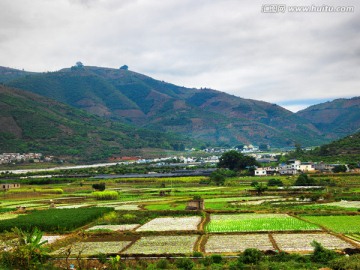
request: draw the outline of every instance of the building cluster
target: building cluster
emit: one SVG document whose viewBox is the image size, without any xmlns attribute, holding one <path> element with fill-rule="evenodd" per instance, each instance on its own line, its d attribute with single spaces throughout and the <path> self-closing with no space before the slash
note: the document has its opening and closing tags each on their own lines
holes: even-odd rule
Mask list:
<svg viewBox="0 0 360 270">
<path fill-rule="evenodd" d="M 299 160 L 290 160 L 289 162 L 285 164 L 281 164 L 280 163 L 278 167 L 269 167 L 257 168 L 255 171 L 255 175 L 258 176 L 272 175 L 276 174 L 285 175 L 294 175 L 302 173 L 321 172 L 332 172 L 332 171 L 335 167 L 339 165 L 340 164 L 327 164 L 323 162 L 313 163 L 315 162 L 302 162 Z"/>
<path fill-rule="evenodd" d="M 52 156 L 45 156 L 41 153 L 4 153 L 0 154 L 0 164 L 20 163 L 23 162 L 33 162 L 37 163 L 38 162 L 48 162 L 52 161 L 54 157 Z"/>
</svg>

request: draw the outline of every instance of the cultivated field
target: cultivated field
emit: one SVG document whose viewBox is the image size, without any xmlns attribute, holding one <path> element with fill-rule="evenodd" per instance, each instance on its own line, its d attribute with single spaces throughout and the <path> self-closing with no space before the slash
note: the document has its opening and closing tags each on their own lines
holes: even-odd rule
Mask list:
<svg viewBox="0 0 360 270">
<path fill-rule="evenodd" d="M 190 217 L 166 217 L 158 218 L 154 219 L 140 227 L 136 231 L 140 232 L 143 231 L 196 231 L 198 225 L 201 221 L 201 217 L 197 216 L 192 216 Z"/>
<path fill-rule="evenodd" d="M 311 224 L 290 216 L 285 214 L 227 214 L 225 215 L 211 215 L 210 223 L 206 227 L 206 231 L 211 232 L 241 232 L 264 231 L 291 231 L 314 230 L 319 230 L 318 226 Z"/>
<path fill-rule="evenodd" d="M 321 244 L 326 248 L 331 249 L 337 249 L 339 250 L 347 248 L 354 248 L 354 246 L 350 244 L 339 238 L 329 234 L 323 233 L 301 233 L 297 234 L 273 234 L 273 237 L 277 244 L 280 250 L 288 252 L 303 251 L 311 251 L 315 248 L 310 244 L 315 241 Z"/>
<path fill-rule="evenodd" d="M 340 233 L 360 233 L 360 215 L 353 216 L 345 215 L 341 215 L 337 216 L 303 216 L 303 218 L 312 222 L 320 225 L 323 226 L 332 231 Z"/>
<path fill-rule="evenodd" d="M 248 248 L 256 248 L 263 251 L 268 250 L 275 250 L 269 238 L 268 234 L 246 234 L 244 235 L 210 235 L 208 240 L 205 246 L 205 252 L 210 253 L 234 253 L 241 252 Z"/>
<path fill-rule="evenodd" d="M 143 236 L 140 240 L 136 241 L 133 245 L 124 252 L 124 254 L 187 254 L 192 253 L 196 241 L 198 237 L 197 235 L 181 235 L 177 236 Z"/>
</svg>

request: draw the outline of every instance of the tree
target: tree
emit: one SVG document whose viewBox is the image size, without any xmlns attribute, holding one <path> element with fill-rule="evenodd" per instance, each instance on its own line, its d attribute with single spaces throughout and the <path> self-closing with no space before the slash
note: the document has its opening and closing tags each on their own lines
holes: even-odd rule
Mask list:
<svg viewBox="0 0 360 270">
<path fill-rule="evenodd" d="M 269 150 L 269 145 L 265 144 L 260 144 L 259 147 L 260 152 L 261 151 L 265 151 Z"/>
<path fill-rule="evenodd" d="M 268 186 L 283 186 L 283 182 L 279 179 L 269 179 L 268 184 Z"/>
<path fill-rule="evenodd" d="M 103 183 L 97 183 L 92 185 L 92 188 L 96 190 L 103 191 L 104 191 L 106 187 L 105 188 L 105 183 L 101 182 Z"/>
<path fill-rule="evenodd" d="M 128 66 L 126 65 L 124 65 L 120 67 L 120 70 L 128 70 Z"/>
<path fill-rule="evenodd" d="M 241 170 L 245 169 L 249 167 L 258 165 L 257 161 L 252 157 L 246 156 L 242 154 L 235 150 L 230 150 L 232 151 L 225 152 L 219 159 L 218 167 L 221 168 L 228 168 L 231 170 Z"/>
<path fill-rule="evenodd" d="M 254 186 L 254 187 L 257 192 L 258 195 L 260 195 L 265 191 L 269 188 L 268 187 L 262 183 L 260 183 Z"/>
<path fill-rule="evenodd" d="M 217 171 L 212 172 L 210 176 L 210 180 L 216 184 L 217 186 L 224 185 L 225 181 L 225 177 L 219 170 L 215 170 Z"/>
<path fill-rule="evenodd" d="M 306 174 L 300 174 L 297 179 L 294 185 L 297 186 L 312 186 L 316 185 L 316 183 L 314 179 L 307 176 L 309 175 Z"/>
<path fill-rule="evenodd" d="M 334 173 L 346 172 L 347 171 L 347 167 L 344 165 L 339 165 L 335 166 L 332 170 Z"/>
</svg>

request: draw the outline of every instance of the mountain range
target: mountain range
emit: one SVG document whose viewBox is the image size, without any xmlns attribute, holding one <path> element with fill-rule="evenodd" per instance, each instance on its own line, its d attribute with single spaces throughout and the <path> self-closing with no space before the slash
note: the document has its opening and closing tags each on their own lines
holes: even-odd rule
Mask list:
<svg viewBox="0 0 360 270">
<path fill-rule="evenodd" d="M 139 154 L 142 148 L 179 149 L 184 147 L 184 143 L 188 143 L 189 139 L 173 134 L 141 129 L 97 116 L 45 97 L 29 92 L 0 85 L 0 152 L 40 152 L 60 156 L 73 156 L 87 161 L 96 160 L 103 160 L 114 154 Z"/>
<path fill-rule="evenodd" d="M 169 138 L 165 145 L 176 145 L 184 142 L 184 137 L 188 136 L 187 145 L 191 140 L 202 146 L 232 146 L 240 144 L 268 144 L 273 147 L 281 147 L 292 146 L 296 143 L 306 146 L 320 145 L 331 140 L 356 132 L 360 126 L 360 98 L 342 99 L 313 106 L 297 113 L 293 113 L 277 105 L 262 101 L 241 98 L 211 89 L 200 89 L 181 87 L 140 74 L 123 68 L 115 69 L 80 65 L 54 72 L 38 73 L 22 71 L 8 68 L 0 67 L 0 81 L 7 87 L 25 90 L 52 100 L 66 104 L 69 110 L 80 109 L 88 115 L 95 115 L 100 122 L 110 123 L 136 129 L 157 132 L 157 136 Z M 142 142 L 136 142 L 140 146 L 149 139 L 144 137 Z M 176 134 L 179 141 L 174 142 L 172 134 Z"/>
</svg>

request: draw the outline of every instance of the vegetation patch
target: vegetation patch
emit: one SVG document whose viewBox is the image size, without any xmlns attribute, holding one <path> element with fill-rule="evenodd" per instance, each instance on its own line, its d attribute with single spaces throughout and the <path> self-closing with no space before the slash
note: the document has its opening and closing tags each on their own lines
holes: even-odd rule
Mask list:
<svg viewBox="0 0 360 270">
<path fill-rule="evenodd" d="M 97 207 L 93 208 L 65 209 L 55 209 L 39 210 L 30 212 L 26 215 L 19 215 L 17 218 L 5 220 L 0 221 L 0 232 L 11 231 L 11 229 L 17 227 L 24 230 L 29 231 L 36 227 L 42 231 L 49 232 L 64 232 L 73 230 L 79 227 L 83 226 L 101 216 L 104 214 L 113 210 L 112 208 L 104 208 Z"/>
<path fill-rule="evenodd" d="M 360 215 L 351 216 L 347 215 L 340 215 L 338 216 L 303 216 L 303 218 L 311 222 L 318 224 L 338 233 L 359 233 L 360 231 Z"/>
<path fill-rule="evenodd" d="M 229 214 L 225 215 L 211 215 L 210 223 L 206 227 L 206 231 L 211 232 L 240 232 L 263 231 L 276 231 L 315 230 L 319 230 L 318 226 L 308 223 L 285 214 L 238 214 L 232 215 Z"/>
</svg>

